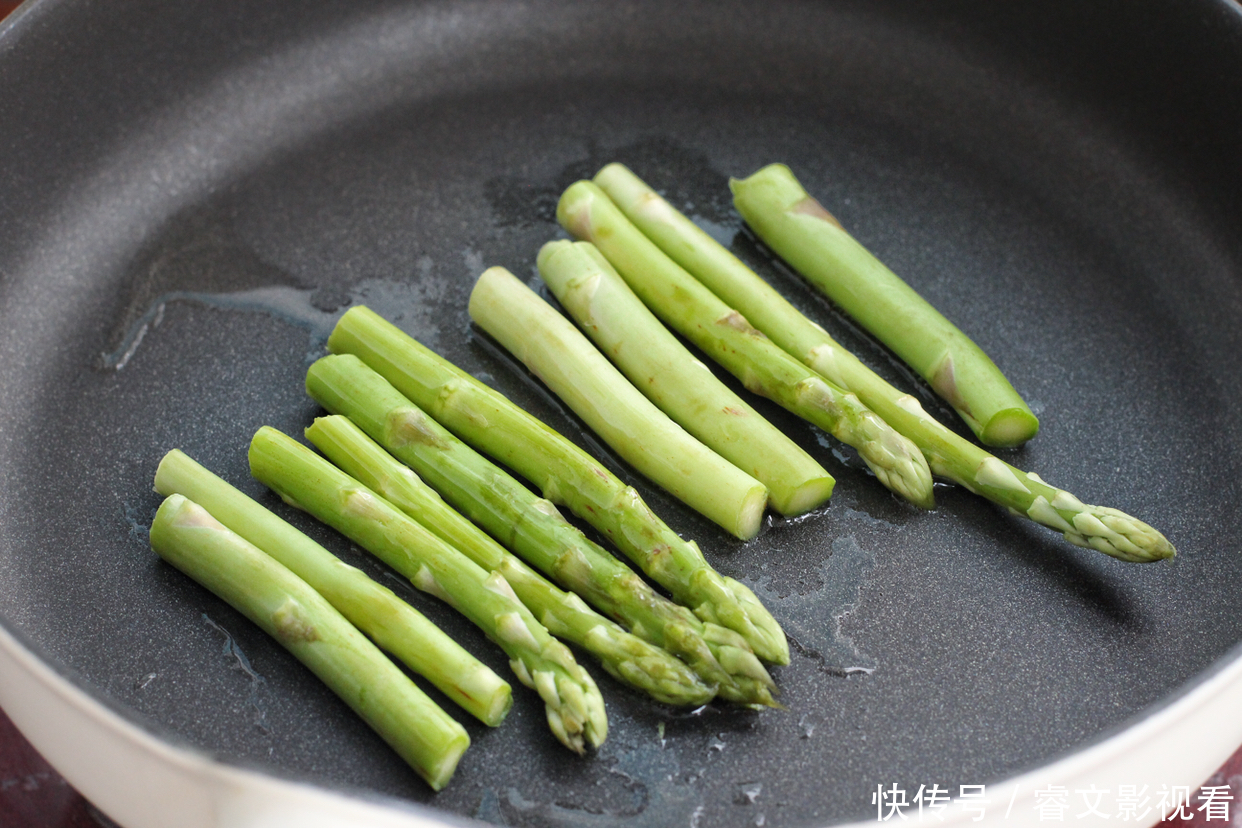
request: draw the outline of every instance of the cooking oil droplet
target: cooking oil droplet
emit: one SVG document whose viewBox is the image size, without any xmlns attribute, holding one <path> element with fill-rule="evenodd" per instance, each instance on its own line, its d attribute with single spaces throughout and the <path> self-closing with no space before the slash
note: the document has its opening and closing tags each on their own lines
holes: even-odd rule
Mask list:
<svg viewBox="0 0 1242 828">
<path fill-rule="evenodd" d="M 418 281 L 402 282 L 378 279 L 364 280 L 356 284 L 326 311 L 321 305 L 317 290 L 278 285 L 221 293 L 174 291 L 159 295 L 128 329 L 115 350 L 99 354 L 100 365 L 106 370 L 121 371 L 135 355 L 149 335 L 163 323 L 168 304 L 183 302 L 225 311 L 266 314 L 288 325 L 306 330 L 310 339 L 309 361 L 321 355 L 323 346 L 338 319 L 349 305 L 364 304 L 387 319 L 419 331 L 419 340 L 429 347 L 434 347 L 445 315 L 442 305 L 448 292 L 448 283 L 431 272 L 431 263 L 429 259 L 419 262 Z"/>
<path fill-rule="evenodd" d="M 842 625 L 856 608 L 862 587 L 875 564 L 875 554 L 861 547 L 852 535 L 843 535 L 832 542 L 832 554 L 820 564 L 818 574 L 823 586 L 804 594 L 793 593 L 782 597 L 776 593 L 769 581 L 761 582 L 754 591 L 780 620 L 793 646 L 804 654 L 821 661 L 827 671 L 841 675 L 870 674 L 877 666 L 876 660 L 858 649 L 851 637 L 842 631 Z"/>
<path fill-rule="evenodd" d="M 744 782 L 738 784 L 738 792 L 735 801 L 739 804 L 750 805 L 755 803 L 762 791 L 762 784 L 758 782 Z"/>
<path fill-rule="evenodd" d="M 485 268 L 485 260 L 484 256 L 481 252 L 471 248 L 468 248 L 462 252 L 464 266 L 471 278 L 476 278 Z"/>
<path fill-rule="evenodd" d="M 597 755 L 595 789 L 585 802 L 572 801 L 564 792 L 551 792 L 543 788 L 527 791 L 523 785 L 503 786 L 486 796 L 474 816 L 499 824 L 536 824 L 553 828 L 617 828 L 618 824 L 630 828 L 666 828 L 671 825 L 685 825 L 704 818 L 703 801 L 697 786 L 707 768 L 689 772 L 682 769 L 675 750 L 666 750 L 649 738 L 627 742 L 622 734 L 613 734 Z"/>
<path fill-rule="evenodd" d="M 477 820 L 494 824 L 504 824 L 504 817 L 500 807 L 500 799 L 492 788 L 484 788 L 480 800 L 472 815 Z"/>
<path fill-rule="evenodd" d="M 166 306 L 174 302 L 187 302 L 227 311 L 262 312 L 295 326 L 310 330 L 314 339 L 325 340 L 338 315 L 324 312 L 313 306 L 311 299 L 313 291 L 284 286 L 274 286 L 228 293 L 211 293 L 180 291 L 163 294 L 138 318 L 122 338 L 120 346 L 112 352 L 100 354 L 100 362 L 105 369 L 121 371 L 137 352 L 149 333 L 163 322 Z"/>
<path fill-rule="evenodd" d="M 129 535 L 145 544 L 149 543 L 150 515 L 145 515 L 146 522 L 142 522 L 144 515 L 138 508 L 126 504 L 124 510 L 124 518 L 129 528 Z"/>
<path fill-rule="evenodd" d="M 200 616 L 208 625 L 223 636 L 224 640 L 221 646 L 221 654 L 231 664 L 232 668 L 242 673 L 247 678 L 249 685 L 249 695 L 247 701 L 253 712 L 252 721 L 255 727 L 265 734 L 272 733 L 266 718 L 266 705 L 264 699 L 266 692 L 266 683 L 264 677 L 254 670 L 248 658 L 238 645 L 232 634 L 204 613 Z"/>
<path fill-rule="evenodd" d="M 716 241 L 727 248 L 731 247 L 739 231 L 739 227 L 717 222 L 698 214 L 690 214 L 689 218 L 701 229 Z"/>
</svg>

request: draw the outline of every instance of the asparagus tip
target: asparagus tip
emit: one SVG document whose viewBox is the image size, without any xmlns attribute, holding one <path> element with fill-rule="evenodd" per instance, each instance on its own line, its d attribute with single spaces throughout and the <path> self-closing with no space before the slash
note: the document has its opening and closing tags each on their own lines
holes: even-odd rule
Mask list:
<svg viewBox="0 0 1242 828">
<path fill-rule="evenodd" d="M 591 212 L 589 206 L 597 191 L 595 185 L 587 180 L 580 180 L 569 186 L 562 195 L 557 206 L 557 221 L 575 237 L 581 239 L 591 239 Z"/>
<path fill-rule="evenodd" d="M 1147 524 L 1121 511 L 1108 507 L 1095 506 L 1074 515 L 1071 520 L 1073 531 L 1063 533 L 1066 539 L 1078 546 L 1093 549 L 1127 562 L 1147 563 L 1174 558 L 1177 551 L 1164 535 Z"/>
</svg>

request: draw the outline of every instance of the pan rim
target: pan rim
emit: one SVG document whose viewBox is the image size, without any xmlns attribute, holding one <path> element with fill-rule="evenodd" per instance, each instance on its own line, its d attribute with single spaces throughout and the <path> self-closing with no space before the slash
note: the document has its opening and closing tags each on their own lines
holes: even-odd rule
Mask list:
<svg viewBox="0 0 1242 828">
<path fill-rule="evenodd" d="M 127 828 L 163 828 L 171 817 L 184 828 L 228 825 L 267 828 L 295 824 L 309 828 L 449 828 L 480 823 L 432 807 L 358 790 L 289 780 L 263 769 L 223 761 L 187 745 L 177 745 L 126 710 L 126 716 L 44 658 L 0 617 L 0 706 L 47 761 L 100 810 Z M 1170 697 L 1067 754 L 999 781 L 986 783 L 989 803 L 998 806 L 979 820 L 971 802 L 956 798 L 943 815 L 946 826 L 1037 828 L 1037 793 L 1040 787 L 1114 783 L 1187 788 L 1192 791 L 1231 755 L 1242 738 L 1242 720 L 1227 714 L 1242 707 L 1242 647 L 1240 643 Z M 103 747 L 126 760 L 83 764 Z M 840 828 L 861 828 L 871 822 L 829 823 Z M 1083 823 L 1104 825 L 1106 818 Z"/>
</svg>

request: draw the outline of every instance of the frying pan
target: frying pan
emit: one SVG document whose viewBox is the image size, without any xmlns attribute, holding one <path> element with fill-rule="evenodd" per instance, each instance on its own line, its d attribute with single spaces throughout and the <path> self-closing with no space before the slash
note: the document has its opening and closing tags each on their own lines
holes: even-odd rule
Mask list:
<svg viewBox="0 0 1242 828">
<path fill-rule="evenodd" d="M 1033 822 L 1039 786 L 1197 785 L 1242 739 L 1242 8 L 1229 2 L 221 2 L 220 4 L 38 0 L 0 25 L 0 699 L 18 724 L 78 786 L 124 825 L 410 825 L 473 820 L 519 825 L 819 825 L 877 819 L 875 790 L 938 785 L 958 796 L 963 785 L 987 799 L 984 820 Z M 473 630 L 364 555 L 248 481 L 244 448 L 259 425 L 297 434 L 318 412 L 301 390 L 327 332 L 344 307 L 365 303 L 600 455 L 721 570 L 752 585 L 785 625 L 795 648 L 791 665 L 775 670 L 784 710 L 657 706 L 595 671 L 610 706 L 610 740 L 595 755 L 579 760 L 554 744 L 532 695 L 523 691 L 503 728 L 466 722 L 474 743 L 447 790 L 435 796 L 352 714 L 257 628 L 153 556 L 143 535 L 157 502 L 150 483 L 159 457 L 178 446 L 385 582 L 504 673 L 504 658 Z M 964 328 L 993 356 L 1042 418 L 1042 434 L 1005 458 L 1093 502 L 1143 517 L 1178 545 L 1177 559 L 1152 566 L 1127 565 L 1070 545 L 959 490 L 938 488 L 938 509 L 919 514 L 891 498 L 845 447 L 780 412 L 763 408 L 838 477 L 830 506 L 800 521 L 773 520 L 758 540 L 735 542 L 653 489 L 602 448 L 536 382 L 471 326 L 465 296 L 483 266 L 500 264 L 531 280 L 538 245 L 556 236 L 555 196 L 570 182 L 620 159 L 729 245 L 879 372 L 925 395 L 879 347 L 782 269 L 740 225 L 725 180 L 778 159 L 876 254 Z M 958 804 L 948 821 L 970 821 L 985 803 Z"/>
</svg>

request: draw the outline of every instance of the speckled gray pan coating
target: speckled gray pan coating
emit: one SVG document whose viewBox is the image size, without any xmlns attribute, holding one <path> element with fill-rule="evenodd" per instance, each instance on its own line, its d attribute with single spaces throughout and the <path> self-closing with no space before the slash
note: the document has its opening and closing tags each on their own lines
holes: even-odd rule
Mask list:
<svg viewBox="0 0 1242 828">
<path fill-rule="evenodd" d="M 1242 17 L 1227 2 L 878 3 L 76 3 L 46 0 L 0 27 L 0 618 L 79 683 L 145 726 L 234 763 L 507 824 L 804 826 L 871 817 L 876 784 L 988 784 L 1081 747 L 1180 693 L 1242 640 L 1241 373 L 1242 333 Z M 466 296 L 481 267 L 498 263 L 533 282 L 537 248 L 558 233 L 552 211 L 561 188 L 614 159 L 624 162 L 713 231 L 890 380 L 908 381 L 887 356 L 770 260 L 740 228 L 724 181 L 784 160 L 855 235 L 976 339 L 1035 407 L 1044 427 L 1031 445 L 1004 457 L 1091 502 L 1119 507 L 1163 530 L 1181 552 L 1171 564 L 1132 566 L 1075 548 L 962 492 L 940 487 L 936 512 L 921 515 L 893 499 L 848 451 L 767 405 L 763 408 L 839 477 L 828 508 L 742 545 L 636 480 L 672 526 L 699 541 L 716 567 L 756 587 L 793 638 L 793 663 L 775 672 L 787 710 L 752 713 L 713 707 L 690 714 L 656 707 L 596 671 L 611 710 L 611 737 L 596 757 L 580 761 L 547 737 L 538 703 L 523 694 L 505 726 L 492 732 L 465 720 L 474 742 L 449 788 L 435 797 L 359 720 L 258 630 L 155 557 L 142 534 L 157 501 L 150 484 L 159 456 L 176 446 L 289 515 L 246 476 L 245 443 L 262 423 L 296 434 L 317 413 L 301 383 L 337 312 L 363 301 L 595 451 L 574 420 L 467 322 Z M 293 514 L 337 552 L 399 589 L 500 671 L 504 657 L 472 630 L 329 533 Z"/>
</svg>

